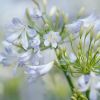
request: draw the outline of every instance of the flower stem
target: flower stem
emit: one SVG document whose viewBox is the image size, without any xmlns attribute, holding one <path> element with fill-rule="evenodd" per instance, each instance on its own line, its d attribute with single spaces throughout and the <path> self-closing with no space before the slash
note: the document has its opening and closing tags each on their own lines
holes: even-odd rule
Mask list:
<svg viewBox="0 0 100 100">
<path fill-rule="evenodd" d="M 64 73 L 66 77 L 66 79 L 69 85 L 72 92 L 73 92 L 74 86 L 71 79 L 69 75 L 68 74 L 67 76 L 65 71 Z"/>
<path fill-rule="evenodd" d="M 86 96 L 88 99 L 89 100 L 89 92 L 91 91 L 87 90 L 86 92 Z"/>
</svg>

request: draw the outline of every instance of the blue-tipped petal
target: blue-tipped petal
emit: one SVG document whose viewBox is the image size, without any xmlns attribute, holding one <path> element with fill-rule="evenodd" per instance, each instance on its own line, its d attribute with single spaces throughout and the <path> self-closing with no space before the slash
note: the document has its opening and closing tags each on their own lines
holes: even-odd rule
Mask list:
<svg viewBox="0 0 100 100">
<path fill-rule="evenodd" d="M 13 24 L 16 25 L 22 24 L 21 20 L 18 18 L 13 18 L 12 21 Z"/>
</svg>

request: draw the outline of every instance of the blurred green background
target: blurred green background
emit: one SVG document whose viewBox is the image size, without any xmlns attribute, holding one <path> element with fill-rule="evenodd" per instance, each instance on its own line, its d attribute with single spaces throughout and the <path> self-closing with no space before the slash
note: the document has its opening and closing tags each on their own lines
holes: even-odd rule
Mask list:
<svg viewBox="0 0 100 100">
<path fill-rule="evenodd" d="M 12 69 L 6 68 L 2 68 L 4 67 L 0 66 L 0 100 L 70 100 L 70 94 L 71 94 L 68 86 L 64 76 L 60 71 L 54 69 L 47 75 L 29 84 L 25 78 L 20 75 L 13 77 L 11 70 Z M 5 30 L 5 25 L 9 24 L 12 18 L 15 17 L 24 18 L 25 14 L 25 10 L 26 8 L 30 8 L 30 10 L 33 6 L 33 4 L 31 0 L 0 0 L 0 43 L 1 43 L 0 48 L 2 47 L 2 43 L 1 42 L 4 38 Z M 69 17 L 73 19 L 78 13 L 81 8 L 84 8 L 84 13 L 85 15 L 89 15 L 91 13 L 95 13 L 100 14 L 100 0 L 48 0 L 47 10 L 49 11 L 51 7 L 56 6 L 67 13 Z M 39 2 L 42 2 L 42 0 L 39 0 Z"/>
</svg>

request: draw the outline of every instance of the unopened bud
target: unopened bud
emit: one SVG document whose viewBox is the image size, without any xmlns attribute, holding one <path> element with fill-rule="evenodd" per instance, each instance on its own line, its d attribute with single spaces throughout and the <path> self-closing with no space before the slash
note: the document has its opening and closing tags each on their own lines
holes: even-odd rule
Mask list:
<svg viewBox="0 0 100 100">
<path fill-rule="evenodd" d="M 50 16 L 52 16 L 56 13 L 57 9 L 55 5 L 54 7 L 52 7 L 50 12 Z"/>
</svg>

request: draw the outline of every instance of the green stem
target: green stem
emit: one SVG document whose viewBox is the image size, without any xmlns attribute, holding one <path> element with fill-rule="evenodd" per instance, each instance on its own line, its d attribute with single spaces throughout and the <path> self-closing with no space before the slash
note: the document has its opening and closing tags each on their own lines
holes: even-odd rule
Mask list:
<svg viewBox="0 0 100 100">
<path fill-rule="evenodd" d="M 86 96 L 88 100 L 89 100 L 89 95 L 90 91 L 88 89 L 86 92 Z"/>
<path fill-rule="evenodd" d="M 73 92 L 74 86 L 71 79 L 69 75 L 68 74 L 67 76 L 65 71 L 64 73 L 66 77 L 66 79 L 69 85 L 72 92 Z"/>
</svg>

